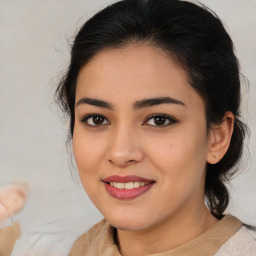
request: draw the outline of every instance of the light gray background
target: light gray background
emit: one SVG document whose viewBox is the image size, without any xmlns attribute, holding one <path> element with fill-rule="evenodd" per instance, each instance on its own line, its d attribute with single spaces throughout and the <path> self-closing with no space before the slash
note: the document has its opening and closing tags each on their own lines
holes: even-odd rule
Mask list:
<svg viewBox="0 0 256 256">
<path fill-rule="evenodd" d="M 0 186 L 16 181 L 27 181 L 31 187 L 30 194 L 26 207 L 23 212 L 17 215 L 15 219 L 21 223 L 24 237 L 18 242 L 14 255 L 67 255 L 67 251 L 75 237 L 101 219 L 101 216 L 88 199 L 81 186 L 75 170 L 71 172 L 70 155 L 65 148 L 66 127 L 61 121 L 53 99 L 54 90 L 62 71 L 67 65 L 69 58 L 69 47 L 67 41 L 72 38 L 79 26 L 101 8 L 114 1 L 96 0 L 0 0 Z M 201 1 L 214 10 L 223 21 L 233 39 L 241 65 L 242 72 L 248 79 L 250 83 L 249 91 L 245 90 L 243 105 L 243 112 L 250 127 L 251 133 L 249 148 L 251 159 L 247 156 L 244 172 L 232 181 L 232 201 L 227 212 L 231 212 L 245 222 L 256 225 L 256 114 L 256 14 L 256 0 L 251 0 L 207 0 Z"/>
</svg>

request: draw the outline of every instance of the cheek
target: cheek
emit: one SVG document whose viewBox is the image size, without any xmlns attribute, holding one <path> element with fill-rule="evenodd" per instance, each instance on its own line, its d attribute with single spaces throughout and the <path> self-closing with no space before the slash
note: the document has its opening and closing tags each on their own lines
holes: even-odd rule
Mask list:
<svg viewBox="0 0 256 256">
<path fill-rule="evenodd" d="M 103 152 L 103 148 L 104 146 L 101 139 L 99 137 L 96 133 L 88 134 L 82 126 L 78 124 L 79 125 L 75 125 L 74 129 L 73 140 L 73 148 L 74 154 L 78 168 L 82 166 L 82 169 L 87 169 L 87 167 L 91 168 L 93 165 L 97 163 Z"/>
<path fill-rule="evenodd" d="M 206 163 L 206 154 L 207 150 L 206 135 L 205 138 L 202 135 L 204 131 L 197 131 L 191 127 L 183 131 L 178 131 L 181 133 L 174 133 L 166 137 L 161 140 L 155 140 L 150 149 L 150 157 L 152 162 L 161 172 L 161 176 L 164 180 L 164 182 L 170 186 L 170 182 L 173 187 L 183 186 L 184 184 L 188 184 L 196 182 L 201 182 L 201 178 L 204 172 Z"/>
<path fill-rule="evenodd" d="M 150 150 L 152 155 L 156 155 L 155 159 L 161 164 L 165 166 L 169 166 L 171 169 L 171 166 L 178 166 L 180 165 L 191 166 L 191 167 L 199 162 L 206 162 L 206 151 L 207 151 L 205 143 L 200 140 L 196 140 L 195 137 L 179 136 L 172 136 L 172 138 L 166 138 L 162 141 L 159 140 L 154 143 Z"/>
<path fill-rule="evenodd" d="M 84 138 L 79 136 L 79 134 L 74 133 L 73 140 L 73 150 L 77 168 L 81 183 L 83 185 L 84 189 L 87 194 L 92 200 L 95 196 L 95 191 L 97 187 L 96 181 L 98 180 L 97 177 L 97 172 L 95 171 L 97 167 L 96 165 L 97 163 L 97 159 L 96 155 L 97 150 L 85 139 Z"/>
<path fill-rule="evenodd" d="M 96 139 L 92 137 L 94 136 L 89 136 L 84 133 L 83 129 L 82 129 L 78 127 L 74 129 L 73 140 L 73 149 L 74 155 L 76 162 L 79 175 L 82 183 L 84 187 L 86 187 L 92 183 L 95 179 L 98 173 L 97 172 L 98 167 L 100 163 L 99 159 L 101 159 L 102 155 L 102 151 L 100 141 L 94 140 Z"/>
</svg>

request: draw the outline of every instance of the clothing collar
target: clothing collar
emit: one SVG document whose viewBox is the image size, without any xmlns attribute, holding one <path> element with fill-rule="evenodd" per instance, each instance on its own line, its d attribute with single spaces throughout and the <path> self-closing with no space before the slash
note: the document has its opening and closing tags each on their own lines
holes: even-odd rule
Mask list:
<svg viewBox="0 0 256 256">
<path fill-rule="evenodd" d="M 235 217 L 231 215 L 227 215 L 219 221 L 206 231 L 197 237 L 186 243 L 180 246 L 168 251 L 161 253 L 153 254 L 149 256 L 213 256 L 220 248 L 243 224 Z M 121 255 L 115 242 L 114 235 L 115 230 L 106 220 L 102 220 L 84 235 L 79 238 L 76 242 L 69 255 L 70 256 L 121 256 Z"/>
</svg>

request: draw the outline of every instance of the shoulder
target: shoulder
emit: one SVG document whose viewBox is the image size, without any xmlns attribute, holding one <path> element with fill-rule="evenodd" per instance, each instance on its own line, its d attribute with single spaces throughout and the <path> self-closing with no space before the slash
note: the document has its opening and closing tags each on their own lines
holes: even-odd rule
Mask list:
<svg viewBox="0 0 256 256">
<path fill-rule="evenodd" d="M 96 238 L 100 236 L 101 236 L 102 233 L 104 233 L 108 226 L 108 224 L 105 219 L 104 219 L 97 223 L 91 228 L 89 230 L 83 234 L 76 240 L 75 244 L 82 242 L 84 243 L 82 244 L 88 243 L 88 245 L 92 243 L 94 240 Z"/>
<path fill-rule="evenodd" d="M 113 238 L 113 227 L 111 227 L 109 223 L 104 219 L 103 220 L 94 225 L 92 228 L 78 238 L 73 245 L 69 254 L 69 256 L 89 256 L 102 255 L 106 256 L 111 255 L 115 255 L 114 252 L 116 250 L 115 245 Z"/>
<path fill-rule="evenodd" d="M 73 245 L 69 255 L 70 256 L 76 255 L 80 255 L 81 250 L 82 251 L 86 251 L 91 247 L 92 243 L 95 243 L 95 239 L 100 239 L 98 238 L 102 236 L 102 232 L 104 235 L 104 230 L 106 229 L 106 225 L 107 223 L 105 219 L 104 219 L 96 224 L 85 233 L 80 236 L 75 242 Z"/>
<path fill-rule="evenodd" d="M 243 225 L 240 229 L 231 236 L 221 247 L 215 255 L 216 256 L 255 256 L 256 254 L 256 228 L 245 225 Z"/>
</svg>

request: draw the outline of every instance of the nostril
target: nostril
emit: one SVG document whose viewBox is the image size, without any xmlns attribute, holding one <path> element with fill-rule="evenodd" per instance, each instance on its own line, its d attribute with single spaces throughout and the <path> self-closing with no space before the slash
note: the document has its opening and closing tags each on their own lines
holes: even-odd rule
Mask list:
<svg viewBox="0 0 256 256">
<path fill-rule="evenodd" d="M 117 159 L 109 159 L 109 162 L 114 165 L 121 167 L 124 167 L 128 165 L 136 162 L 136 161 L 132 159 L 130 160 L 128 160 L 120 158 L 115 158 Z"/>
</svg>

